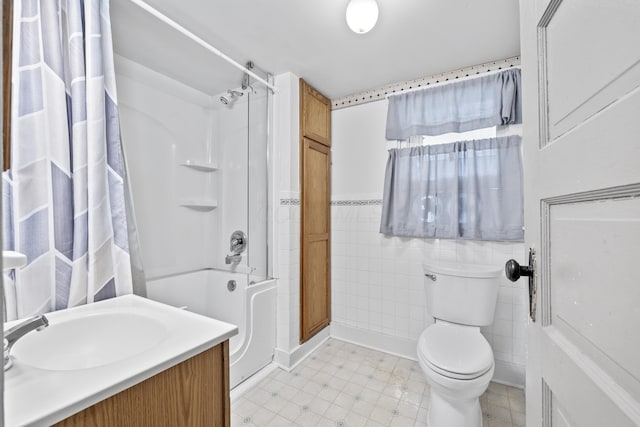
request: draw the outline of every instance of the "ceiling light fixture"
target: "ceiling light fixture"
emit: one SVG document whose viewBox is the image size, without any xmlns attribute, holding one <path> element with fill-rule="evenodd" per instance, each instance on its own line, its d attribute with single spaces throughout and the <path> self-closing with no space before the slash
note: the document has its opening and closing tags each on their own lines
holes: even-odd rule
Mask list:
<svg viewBox="0 0 640 427">
<path fill-rule="evenodd" d="M 352 31 L 358 34 L 363 34 L 369 32 L 376 24 L 378 17 L 378 6 L 375 0 L 350 0 L 346 10 L 346 20 L 348 25 Z"/>
</svg>

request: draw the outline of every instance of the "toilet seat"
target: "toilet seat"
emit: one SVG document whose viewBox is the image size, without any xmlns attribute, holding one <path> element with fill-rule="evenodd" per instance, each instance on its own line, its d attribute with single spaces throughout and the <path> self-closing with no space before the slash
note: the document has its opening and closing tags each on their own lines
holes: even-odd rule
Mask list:
<svg viewBox="0 0 640 427">
<path fill-rule="evenodd" d="M 418 357 L 430 368 L 441 375 L 454 379 L 469 380 L 479 377 L 491 369 L 494 364 L 493 353 L 489 344 L 477 328 L 445 323 L 437 323 L 427 328 L 421 335 L 418 342 Z"/>
</svg>

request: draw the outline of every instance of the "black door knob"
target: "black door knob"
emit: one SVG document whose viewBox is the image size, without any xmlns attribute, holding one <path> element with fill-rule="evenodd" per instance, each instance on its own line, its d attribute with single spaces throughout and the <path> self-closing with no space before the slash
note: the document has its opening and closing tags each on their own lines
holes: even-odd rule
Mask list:
<svg viewBox="0 0 640 427">
<path fill-rule="evenodd" d="M 537 289 L 535 277 L 536 262 L 535 249 L 531 248 L 529 251 L 529 266 L 522 266 L 516 261 L 513 258 L 506 262 L 505 271 L 506 276 L 509 280 L 514 282 L 523 276 L 528 276 L 529 300 L 529 312 L 531 320 L 534 322 L 536 321 L 536 299 Z"/>
<path fill-rule="evenodd" d="M 505 272 L 506 276 L 509 280 L 513 282 L 517 281 L 520 277 L 525 276 L 530 276 L 533 274 L 530 266 L 520 266 L 518 262 L 513 259 L 511 259 L 505 263 Z"/>
</svg>

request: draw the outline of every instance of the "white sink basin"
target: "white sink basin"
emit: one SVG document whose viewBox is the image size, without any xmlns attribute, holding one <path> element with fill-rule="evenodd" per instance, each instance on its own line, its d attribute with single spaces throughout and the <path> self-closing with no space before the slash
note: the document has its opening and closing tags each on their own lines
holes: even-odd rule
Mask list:
<svg viewBox="0 0 640 427">
<path fill-rule="evenodd" d="M 127 312 L 110 313 L 110 312 L 86 315 L 82 317 L 51 324 L 42 331 L 29 333 L 16 342 L 11 352 L 14 361 L 41 369 L 52 370 L 78 370 L 99 367 L 126 359 L 148 350 L 157 345 L 167 336 L 167 329 L 161 322 L 148 316 Z"/>
<path fill-rule="evenodd" d="M 12 367 L 4 373 L 5 401 L 5 426 L 29 426 L 52 425 L 100 401 L 110 397 L 222 342 L 237 334 L 238 327 L 133 295 L 127 295 L 111 299 L 46 314 L 50 325 L 43 330 L 30 332 L 17 341 L 11 351 Z M 5 330 L 19 322 L 5 324 Z"/>
</svg>

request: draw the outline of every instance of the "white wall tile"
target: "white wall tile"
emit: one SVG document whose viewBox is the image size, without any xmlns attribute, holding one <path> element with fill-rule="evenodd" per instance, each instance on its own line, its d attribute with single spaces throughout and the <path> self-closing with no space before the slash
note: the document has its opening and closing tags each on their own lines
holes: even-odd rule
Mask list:
<svg viewBox="0 0 640 427">
<path fill-rule="evenodd" d="M 494 319 L 492 333 L 495 335 L 499 335 L 505 337 L 509 337 L 509 338 L 513 336 L 513 322 L 509 320 L 498 319 Z"/>
<path fill-rule="evenodd" d="M 494 352 L 499 354 L 510 355 L 507 357 L 511 358 L 513 353 L 513 339 L 510 337 L 505 337 L 494 334 L 493 340 L 493 344 Z M 508 359 L 502 358 L 501 360 L 509 361 Z"/>
<path fill-rule="evenodd" d="M 332 253 L 332 299 L 334 307 L 333 321 L 362 329 L 417 341 L 418 337 L 432 320 L 427 312 L 422 263 L 427 260 L 440 260 L 503 265 L 506 260 L 524 253 L 523 243 L 464 241 L 437 239 L 422 239 L 384 236 L 378 233 L 380 205 L 333 206 L 332 235 L 335 249 Z M 496 360 L 513 363 L 523 367 L 526 353 L 523 349 L 526 324 L 526 289 L 519 284 L 514 284 L 501 277 L 494 324 L 482 328 L 482 332 L 493 347 Z"/>
<path fill-rule="evenodd" d="M 510 323 L 513 319 L 512 304 L 503 302 L 498 302 L 496 306 L 495 317 L 494 315 L 495 320 L 508 320 Z"/>
<path fill-rule="evenodd" d="M 513 304 L 513 288 L 512 288 L 508 286 L 501 286 L 499 290 L 498 298 L 498 302 L 504 303 L 507 304 Z"/>
</svg>

